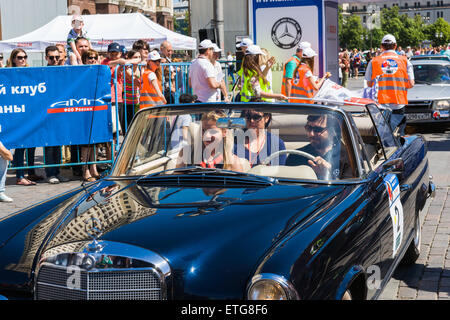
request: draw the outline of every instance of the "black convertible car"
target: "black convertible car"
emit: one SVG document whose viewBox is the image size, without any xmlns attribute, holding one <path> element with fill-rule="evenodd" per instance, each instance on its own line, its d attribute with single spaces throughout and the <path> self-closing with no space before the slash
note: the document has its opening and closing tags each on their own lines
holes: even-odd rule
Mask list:
<svg viewBox="0 0 450 320">
<path fill-rule="evenodd" d="M 0 220 L 0 297 L 7 299 L 52 299 L 113 300 L 136 299 L 238 299 L 261 300 L 318 299 L 377 299 L 399 263 L 414 263 L 420 252 L 421 228 L 419 214 L 435 188 L 429 177 L 426 144 L 421 136 L 395 137 L 376 104 L 345 106 L 318 104 L 235 103 L 231 104 L 195 104 L 157 107 L 142 110 L 136 115 L 109 176 L 61 195 Z"/>
</svg>

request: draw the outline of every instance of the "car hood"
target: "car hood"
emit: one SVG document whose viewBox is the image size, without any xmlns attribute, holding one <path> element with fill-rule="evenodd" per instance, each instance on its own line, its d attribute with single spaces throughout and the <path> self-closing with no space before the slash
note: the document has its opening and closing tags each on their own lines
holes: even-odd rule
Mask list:
<svg viewBox="0 0 450 320">
<path fill-rule="evenodd" d="M 65 247 L 69 248 L 72 243 L 93 241 L 86 227 L 90 219 L 100 219 L 102 235 L 97 240 L 125 243 L 150 250 L 167 260 L 173 270 L 177 270 L 186 276 L 186 286 L 192 283 L 191 293 L 204 292 L 195 280 L 199 277 L 212 279 L 218 276 L 231 277 L 239 280 L 234 283 L 224 283 L 218 292 L 236 292 L 236 282 L 244 286 L 255 267 L 265 253 L 293 229 L 312 219 L 323 210 L 330 210 L 330 202 L 334 205 L 351 190 L 351 186 L 335 185 L 305 184 L 274 185 L 265 187 L 208 188 L 152 186 L 131 181 L 119 181 L 109 180 L 94 185 L 71 201 L 72 207 L 55 211 L 18 233 L 0 250 L 0 254 L 9 259 L 8 270 L 31 274 L 39 255 L 51 249 Z M 0 284 L 1 278 L 4 274 L 0 272 Z M 219 270 L 224 274 L 217 274 Z"/>
<path fill-rule="evenodd" d="M 446 99 L 450 99 L 450 84 L 434 84 L 430 85 L 424 84 L 416 84 L 414 87 L 408 90 L 408 101 L 421 100 L 427 100 Z"/>
</svg>

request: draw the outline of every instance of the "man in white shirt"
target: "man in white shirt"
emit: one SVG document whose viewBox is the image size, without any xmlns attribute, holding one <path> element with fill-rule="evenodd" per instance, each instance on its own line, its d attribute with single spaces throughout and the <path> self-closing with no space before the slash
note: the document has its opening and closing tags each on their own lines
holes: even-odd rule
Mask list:
<svg viewBox="0 0 450 320">
<path fill-rule="evenodd" d="M 193 90 L 193 94 L 197 95 L 199 102 L 217 102 L 217 89 L 221 89 L 221 82 L 218 82 L 216 78 L 216 71 L 211 61 L 214 51 L 214 46 L 210 39 L 206 39 L 199 43 L 199 55 L 192 63 L 189 72 L 189 84 Z"/>
</svg>

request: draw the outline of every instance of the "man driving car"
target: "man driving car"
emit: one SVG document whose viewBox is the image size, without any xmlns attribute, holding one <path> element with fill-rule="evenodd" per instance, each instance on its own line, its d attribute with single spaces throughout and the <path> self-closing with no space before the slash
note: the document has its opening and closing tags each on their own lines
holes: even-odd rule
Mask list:
<svg viewBox="0 0 450 320">
<path fill-rule="evenodd" d="M 285 164 L 289 166 L 309 165 L 316 174 L 318 179 L 323 180 L 331 180 L 338 179 L 341 175 L 340 161 L 341 155 L 341 145 L 339 137 L 340 133 L 338 121 L 335 119 L 326 115 L 308 115 L 305 127 L 307 136 L 310 144 L 296 150 L 305 152 L 313 156 L 313 160 L 307 158 L 296 154 L 289 154 Z"/>
</svg>

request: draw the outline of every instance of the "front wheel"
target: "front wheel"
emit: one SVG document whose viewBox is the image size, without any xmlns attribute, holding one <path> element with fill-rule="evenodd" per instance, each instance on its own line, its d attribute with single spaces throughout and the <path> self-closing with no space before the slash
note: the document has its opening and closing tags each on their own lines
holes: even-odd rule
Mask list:
<svg viewBox="0 0 450 320">
<path fill-rule="evenodd" d="M 415 264 L 420 255 L 421 233 L 420 212 L 418 213 L 416 218 L 414 233 L 415 233 L 414 238 L 411 242 L 401 262 L 404 265 L 410 265 Z"/>
</svg>

